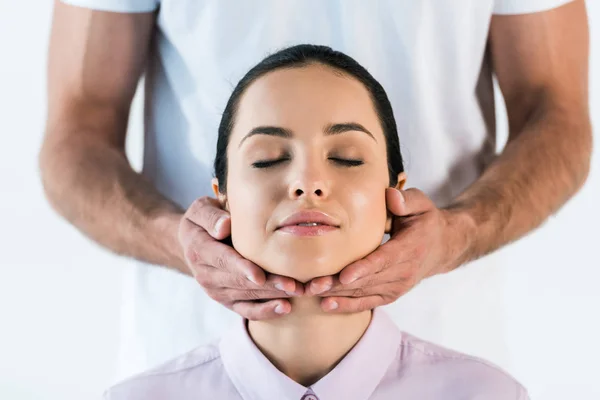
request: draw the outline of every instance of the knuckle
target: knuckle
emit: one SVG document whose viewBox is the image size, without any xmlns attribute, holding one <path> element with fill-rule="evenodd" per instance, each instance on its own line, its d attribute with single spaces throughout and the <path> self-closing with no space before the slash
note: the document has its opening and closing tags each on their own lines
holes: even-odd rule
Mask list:
<svg viewBox="0 0 600 400">
<path fill-rule="evenodd" d="M 207 196 L 201 196 L 194 201 L 194 204 L 195 208 L 201 208 L 206 206 L 210 204 L 209 197 Z"/>
<path fill-rule="evenodd" d="M 215 267 L 221 270 L 227 270 L 228 265 L 228 261 L 226 255 L 222 253 L 216 257 L 214 267 Z"/>
<path fill-rule="evenodd" d="M 246 287 L 248 286 L 247 283 L 248 281 L 241 276 L 239 275 L 235 275 L 233 279 L 232 284 L 235 288 L 241 289 Z"/>
<path fill-rule="evenodd" d="M 371 261 L 370 265 L 370 269 L 374 272 L 379 272 L 387 268 L 391 265 L 387 256 L 381 252 L 375 252 L 377 253 L 373 253 L 373 257 L 369 260 Z"/>
<path fill-rule="evenodd" d="M 217 289 L 213 291 L 214 295 L 213 299 L 217 302 L 221 304 L 226 305 L 230 303 L 230 299 L 226 296 L 222 290 Z"/>
<path fill-rule="evenodd" d="M 356 300 L 356 305 L 355 307 L 356 311 L 363 311 L 367 309 L 367 304 L 365 299 L 364 298 L 360 298 Z"/>
<path fill-rule="evenodd" d="M 249 300 L 258 300 L 259 298 L 258 292 L 253 290 L 245 290 L 244 293 L 244 297 Z"/>
<path fill-rule="evenodd" d="M 195 264 L 199 261 L 199 256 L 196 250 L 195 250 L 193 246 L 187 245 L 184 251 L 185 258 L 187 259 L 188 263 Z"/>
<path fill-rule="evenodd" d="M 261 314 L 261 310 L 259 306 L 254 304 L 250 304 L 247 308 L 244 313 L 246 318 L 249 320 L 253 321 L 257 321 L 263 319 Z"/>
<path fill-rule="evenodd" d="M 366 278 L 366 282 L 365 287 L 371 287 L 376 285 L 377 283 L 377 276 L 375 275 L 370 275 Z"/>
<path fill-rule="evenodd" d="M 209 278 L 207 273 L 206 273 L 201 269 L 195 271 L 195 278 L 198 283 L 203 287 L 206 289 L 206 288 L 210 288 L 212 287 L 211 283 L 212 283 L 210 278 Z"/>
<path fill-rule="evenodd" d="M 217 289 L 205 288 L 205 291 L 208 296 L 213 300 L 219 303 L 224 304 L 224 299 L 221 291 Z"/>
<path fill-rule="evenodd" d="M 246 312 L 245 312 L 244 308 L 241 303 L 237 302 L 232 302 L 229 308 L 236 313 L 247 319 L 250 319 Z"/>
<path fill-rule="evenodd" d="M 215 293 L 215 297 L 217 297 L 216 301 L 228 307 L 232 306 L 234 304 L 239 301 L 240 301 L 237 297 L 235 291 L 233 291 L 223 288 L 217 288 L 213 290 Z"/>
<path fill-rule="evenodd" d="M 185 218 L 187 218 L 195 222 L 196 222 L 201 211 L 205 205 L 206 204 L 206 200 L 205 196 L 200 198 L 196 198 L 189 207 L 186 211 L 185 216 Z"/>
<path fill-rule="evenodd" d="M 406 288 L 411 288 L 415 286 L 416 284 L 416 274 L 412 273 L 410 274 L 408 274 L 406 278 L 404 280 L 404 284 Z"/>
<path fill-rule="evenodd" d="M 188 212 L 194 211 L 202 207 L 202 206 L 204 199 L 203 197 L 199 198 L 196 198 L 192 203 L 188 209 Z"/>
</svg>

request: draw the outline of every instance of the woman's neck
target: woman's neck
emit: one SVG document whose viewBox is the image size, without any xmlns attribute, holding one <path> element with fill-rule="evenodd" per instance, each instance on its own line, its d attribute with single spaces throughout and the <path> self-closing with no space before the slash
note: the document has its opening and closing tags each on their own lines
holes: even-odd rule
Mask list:
<svg viewBox="0 0 600 400">
<path fill-rule="evenodd" d="M 343 357 L 349 352 L 362 336 L 370 323 L 372 312 L 368 311 L 350 314 L 333 314 L 322 311 L 320 305 L 321 297 L 300 297 L 292 299 L 292 313 L 274 320 L 264 321 L 248 321 L 248 330 L 252 339 L 265 356 L 282 372 L 295 381 L 305 386 L 312 385 L 332 370 Z"/>
</svg>

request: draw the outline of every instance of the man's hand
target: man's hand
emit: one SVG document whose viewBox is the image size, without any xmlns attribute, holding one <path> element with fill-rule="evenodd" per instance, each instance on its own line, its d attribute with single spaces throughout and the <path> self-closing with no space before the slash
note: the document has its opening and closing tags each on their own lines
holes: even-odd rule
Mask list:
<svg viewBox="0 0 600 400">
<path fill-rule="evenodd" d="M 215 199 L 204 197 L 195 201 L 181 218 L 178 237 L 183 249 L 186 261 L 195 279 L 200 283 L 211 298 L 244 317 L 251 320 L 263 320 L 277 317 L 291 312 L 291 304 L 286 298 L 303 294 L 303 285 L 290 278 L 274 275 L 266 274 L 264 270 L 243 257 L 229 245 L 219 241 L 229 237 L 231 229 L 229 214 L 220 208 L 219 204 Z"/>
<path fill-rule="evenodd" d="M 417 189 L 411 189 L 401 192 L 395 189 L 387 189 L 386 198 L 388 210 L 395 216 L 390 240 L 364 258 L 353 263 L 343 269 L 337 277 L 330 276 L 317 278 L 307 284 L 307 294 L 317 294 L 323 297 L 322 308 L 326 311 L 345 312 L 357 312 L 370 309 L 390 303 L 409 291 L 423 279 L 441 273 L 448 272 L 463 263 L 469 246 L 472 229 L 468 221 L 448 210 L 438 209 L 426 195 Z"/>
</svg>

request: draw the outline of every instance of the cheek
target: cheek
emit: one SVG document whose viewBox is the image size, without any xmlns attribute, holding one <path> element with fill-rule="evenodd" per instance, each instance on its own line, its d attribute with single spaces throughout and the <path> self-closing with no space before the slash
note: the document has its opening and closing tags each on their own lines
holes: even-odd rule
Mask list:
<svg viewBox="0 0 600 400">
<path fill-rule="evenodd" d="M 348 190 L 346 198 L 348 215 L 351 229 L 358 232 L 363 232 L 359 235 L 362 239 L 366 239 L 370 242 L 372 237 L 374 241 L 380 241 L 385 229 L 387 213 L 385 198 L 385 186 L 380 182 L 372 182 L 374 183 L 364 184 L 355 190 Z"/>
<path fill-rule="evenodd" d="M 227 195 L 228 199 L 228 205 L 232 220 L 232 230 L 234 226 L 241 229 L 247 226 L 250 229 L 256 229 L 256 223 L 260 213 L 264 207 L 263 203 L 265 202 L 264 193 L 259 186 L 250 184 L 244 185 L 230 185 L 232 189 L 228 189 Z"/>
<path fill-rule="evenodd" d="M 236 250 L 246 258 L 254 260 L 256 255 L 260 250 L 261 244 L 264 240 L 269 219 L 272 214 L 274 201 L 272 194 L 274 189 L 270 187 L 269 180 L 238 176 L 228 176 L 228 183 L 227 194 L 229 211 L 231 215 L 231 235 L 233 244 Z"/>
</svg>

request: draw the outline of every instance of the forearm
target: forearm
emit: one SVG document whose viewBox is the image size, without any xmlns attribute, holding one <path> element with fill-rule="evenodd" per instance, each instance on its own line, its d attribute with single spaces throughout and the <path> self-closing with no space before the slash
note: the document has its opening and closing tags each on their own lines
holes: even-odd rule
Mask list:
<svg viewBox="0 0 600 400">
<path fill-rule="evenodd" d="M 150 263 L 169 267 L 189 274 L 177 237 L 178 221 L 184 213 L 181 209 L 163 196 L 142 176 L 133 170 L 123 152 L 96 139 L 92 135 L 81 134 L 46 143 L 40 154 L 40 166 L 43 185 L 48 199 L 54 209 L 87 236 L 103 246 L 120 255 L 131 257 Z"/>
<path fill-rule="evenodd" d="M 577 192 L 586 180 L 589 169 L 592 137 L 587 113 L 578 114 L 559 109 L 545 110 L 540 109 L 537 113 L 533 113 L 515 138 L 508 143 L 504 150 L 477 181 L 455 199 L 447 209 L 464 221 L 462 225 L 468 230 L 469 244 L 468 249 L 463 255 L 462 263 L 476 259 L 520 238 L 539 226 Z"/>
</svg>

